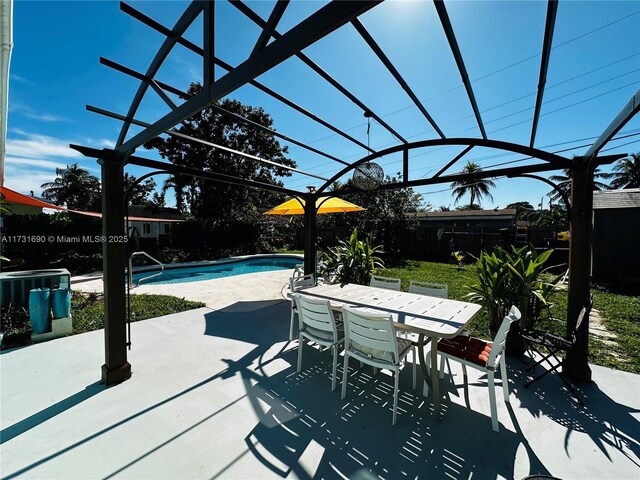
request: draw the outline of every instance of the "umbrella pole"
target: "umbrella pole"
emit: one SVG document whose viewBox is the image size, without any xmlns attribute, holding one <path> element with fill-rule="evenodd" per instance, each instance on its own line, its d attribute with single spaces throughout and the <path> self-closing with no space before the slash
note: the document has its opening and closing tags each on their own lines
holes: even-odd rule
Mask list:
<svg viewBox="0 0 640 480">
<path fill-rule="evenodd" d="M 307 194 L 305 197 L 304 216 L 304 270 L 305 274 L 316 273 L 316 238 L 317 240 L 316 196 L 312 194 Z"/>
</svg>

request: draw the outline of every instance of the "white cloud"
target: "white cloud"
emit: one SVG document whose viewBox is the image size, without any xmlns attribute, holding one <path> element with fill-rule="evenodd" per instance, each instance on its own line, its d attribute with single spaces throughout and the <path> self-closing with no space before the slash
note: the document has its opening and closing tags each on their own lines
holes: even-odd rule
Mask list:
<svg viewBox="0 0 640 480">
<path fill-rule="evenodd" d="M 103 147 L 113 149 L 115 146 L 115 141 L 107 139 L 101 139 L 98 141 L 98 145 L 103 146 Z"/>
<path fill-rule="evenodd" d="M 34 192 L 37 197 L 41 194 L 41 184 L 52 181 L 55 177 L 55 171 L 34 170 L 28 166 L 26 168 L 18 164 L 11 164 L 7 163 L 5 166 L 5 177 L 4 184 L 6 187 L 24 194 L 29 194 L 30 190 Z"/>
<path fill-rule="evenodd" d="M 33 82 L 19 75 L 11 73 L 13 74 L 10 75 L 10 79 L 16 81 L 27 84 L 31 85 L 35 85 L 35 82 Z"/>
<path fill-rule="evenodd" d="M 77 158 L 82 157 L 82 154 L 68 147 L 71 142 L 48 136 L 28 133 L 18 130 L 12 131 L 26 137 L 21 139 L 11 138 L 7 139 L 6 153 L 9 155 L 28 158 L 49 158 L 53 157 L 72 158 Z"/>
<path fill-rule="evenodd" d="M 50 136 L 31 133 L 16 129 L 12 129 L 9 133 L 13 136 L 7 139 L 7 154 L 5 158 L 5 185 L 9 188 L 27 194 L 32 190 L 39 196 L 41 189 L 41 184 L 55 180 L 56 174 L 56 168 L 65 168 L 68 164 L 77 163 L 92 174 L 98 176 L 100 170 L 94 160 L 86 158 L 78 152 L 69 148 L 69 144 L 75 142 Z"/>
<path fill-rule="evenodd" d="M 10 103 L 9 110 L 12 112 L 34 120 L 36 120 L 48 123 L 63 122 L 73 122 L 73 120 L 63 116 L 34 109 L 31 107 L 14 101 Z"/>
<path fill-rule="evenodd" d="M 65 168 L 67 164 L 58 162 L 51 160 L 39 159 L 35 158 L 13 157 L 5 157 L 5 165 L 15 165 L 21 167 L 25 167 L 30 166 L 34 167 L 54 169 L 57 168 Z"/>
</svg>

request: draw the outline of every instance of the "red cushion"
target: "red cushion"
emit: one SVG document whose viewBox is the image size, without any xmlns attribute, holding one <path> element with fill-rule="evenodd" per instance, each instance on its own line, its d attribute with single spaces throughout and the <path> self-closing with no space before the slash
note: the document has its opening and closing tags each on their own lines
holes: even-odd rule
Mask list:
<svg viewBox="0 0 640 480">
<path fill-rule="evenodd" d="M 486 368 L 491 351 L 492 343 L 472 337 L 463 336 L 459 336 L 449 339 L 443 339 L 438 342 L 438 350 L 456 357 L 461 358 Z"/>
</svg>

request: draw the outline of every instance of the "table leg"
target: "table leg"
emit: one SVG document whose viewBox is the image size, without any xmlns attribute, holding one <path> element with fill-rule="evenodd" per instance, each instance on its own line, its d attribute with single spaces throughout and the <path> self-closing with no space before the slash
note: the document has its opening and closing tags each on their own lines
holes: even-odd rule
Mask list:
<svg viewBox="0 0 640 480">
<path fill-rule="evenodd" d="M 439 387 L 438 367 L 437 358 L 437 339 L 432 339 L 431 358 L 431 378 L 432 388 L 434 400 L 434 417 L 437 421 L 441 419 L 440 408 L 441 410 L 441 401 Z"/>
<path fill-rule="evenodd" d="M 425 343 L 425 335 L 420 333 L 418 341 L 419 359 L 424 378 L 430 389 L 434 398 L 434 417 L 436 420 L 440 420 L 440 399 L 439 384 L 437 362 L 437 349 L 433 348 L 436 343 L 431 341 L 434 339 L 428 338 Z M 432 342 L 431 363 L 431 369 L 428 369 L 425 360 L 426 356 L 424 352 L 424 346 L 430 342 Z"/>
<path fill-rule="evenodd" d="M 424 348 L 426 344 L 430 342 L 430 338 L 425 342 L 425 334 L 419 334 L 418 341 L 418 355 L 421 369 L 423 373 L 423 377 L 430 389 L 432 388 L 430 374 L 426 364 L 425 357 Z"/>
</svg>

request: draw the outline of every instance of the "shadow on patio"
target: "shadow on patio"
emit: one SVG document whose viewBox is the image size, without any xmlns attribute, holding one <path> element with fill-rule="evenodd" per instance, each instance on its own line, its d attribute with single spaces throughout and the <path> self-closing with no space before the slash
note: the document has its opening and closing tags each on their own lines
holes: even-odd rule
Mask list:
<svg viewBox="0 0 640 480">
<path fill-rule="evenodd" d="M 306 347 L 302 374 L 295 373 L 296 341 L 278 355 L 292 366 L 274 376 L 265 372 L 265 367 L 278 356 L 268 359 L 264 357 L 270 346 L 283 340 L 282 318 L 288 318 L 288 303 L 263 308 L 277 310 L 264 316 L 258 305 L 239 309 L 248 311 L 239 313 L 238 304 L 230 311 L 217 311 L 206 315 L 206 334 L 239 340 L 258 345 L 249 354 L 236 361 L 229 360 L 227 375 L 241 374 L 252 406 L 260 421 L 245 439 L 248 448 L 264 465 L 279 476 L 285 477 L 292 471 L 301 478 L 342 476 L 352 478 L 394 478 L 424 476 L 464 478 L 484 472 L 491 478 L 500 475 L 509 478 L 513 476 L 513 465 L 518 447 L 525 446 L 531 472 L 548 473 L 521 433 L 515 433 L 504 429 L 494 436 L 488 417 L 456 404 L 446 404 L 443 422 L 436 422 L 431 418 L 432 405 L 418 393 L 411 390 L 409 369 L 402 371 L 398 425 L 391 427 L 391 405 L 393 388 L 391 377 L 381 373 L 374 377 L 370 368 L 354 369 L 350 376 L 349 392 L 346 400 L 341 402 L 339 391 L 330 392 L 330 355 Z M 264 318 L 274 319 L 272 324 L 265 324 Z M 216 476 L 224 477 L 224 469 Z"/>
<path fill-rule="evenodd" d="M 444 401 L 442 422 L 433 421 L 431 400 L 411 390 L 411 369 L 402 370 L 398 425 L 391 427 L 392 378 L 384 373 L 373 376 L 370 367 L 352 369 L 347 399 L 341 402 L 339 390 L 330 392 L 330 354 L 306 347 L 302 373 L 295 372 L 297 342 L 287 343 L 290 306 L 286 301 L 238 302 L 218 311 L 203 309 L 135 323 L 137 343 L 132 362 L 135 368 L 132 380 L 98 394 L 67 398 L 61 395 L 48 409 L 20 406 L 21 420 L 3 429 L 3 478 L 12 478 L 23 475 L 63 478 L 73 469 L 75 474 L 94 478 L 131 477 L 248 478 L 280 477 L 309 478 L 521 478 L 531 473 L 547 473 L 566 478 L 633 478 L 639 467 L 639 432 L 633 392 L 638 377 L 594 366 L 597 383 L 582 387 L 587 409 L 579 407 L 553 376 L 525 390 L 524 365 L 517 361 L 509 361 L 511 406 L 498 402 L 500 433 L 491 430 L 485 378 L 470 373 L 470 409 L 466 407 L 458 365 L 442 382 Z M 101 340 L 97 333 L 63 339 L 49 347 L 53 357 L 62 349 L 85 347 L 85 358 Z M 21 351 L 20 364 L 26 364 L 30 350 Z M 68 358 L 69 365 L 77 365 L 81 354 Z M 67 387 L 79 389 L 82 376 Z M 118 444 L 107 457 L 104 450 Z"/>
</svg>

